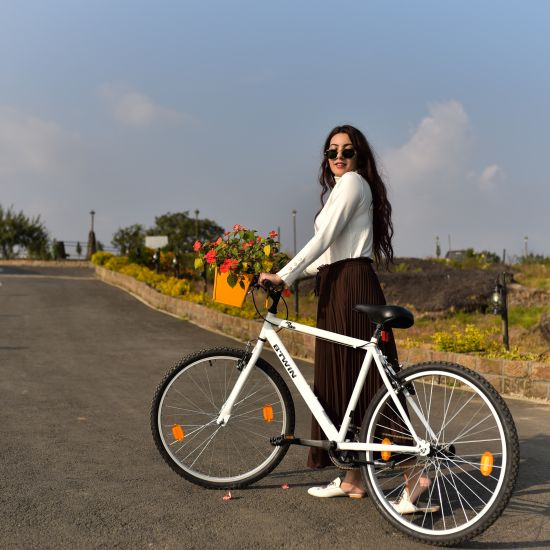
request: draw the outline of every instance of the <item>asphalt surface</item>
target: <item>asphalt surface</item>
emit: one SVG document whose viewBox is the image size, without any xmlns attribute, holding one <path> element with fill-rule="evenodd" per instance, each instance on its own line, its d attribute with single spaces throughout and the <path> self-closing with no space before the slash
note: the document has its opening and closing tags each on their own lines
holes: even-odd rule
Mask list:
<svg viewBox="0 0 550 550">
<path fill-rule="evenodd" d="M 269 476 L 247 490 L 233 491 L 233 500 L 222 500 L 223 492 L 203 489 L 177 476 L 164 463 L 154 445 L 149 428 L 150 403 L 156 387 L 167 370 L 181 357 L 200 348 L 238 345 L 234 340 L 202 329 L 149 308 L 125 292 L 94 279 L 92 270 L 60 268 L 19 268 L 0 265 L 0 548 L 335 548 L 425 548 L 397 532 L 379 516 L 369 499 L 314 499 L 306 494 L 306 487 L 328 481 L 339 475 L 337 470 L 311 471 L 305 467 L 306 449 L 292 447 L 280 466 Z M 502 517 L 486 532 L 463 548 L 549 548 L 550 540 L 550 406 L 526 401 L 508 400 L 520 434 L 522 460 L 516 492 Z M 308 435 L 309 416 L 297 398 L 297 434 Z M 311 377 L 311 366 L 304 365 L 305 374 Z M 291 487 L 283 491 L 283 482 Z"/>
</svg>

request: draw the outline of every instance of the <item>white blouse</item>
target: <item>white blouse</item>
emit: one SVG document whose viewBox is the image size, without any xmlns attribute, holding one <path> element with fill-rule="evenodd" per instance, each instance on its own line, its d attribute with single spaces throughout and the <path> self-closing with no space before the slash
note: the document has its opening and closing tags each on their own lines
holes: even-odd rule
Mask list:
<svg viewBox="0 0 550 550">
<path fill-rule="evenodd" d="M 336 183 L 325 205 L 315 220 L 315 235 L 278 274 L 288 287 L 300 276 L 315 275 L 320 266 L 345 259 L 372 256 L 373 232 L 372 222 L 373 218 L 372 197 L 370 186 L 364 178 L 356 172 L 348 172 L 340 177 L 335 177 Z"/>
</svg>

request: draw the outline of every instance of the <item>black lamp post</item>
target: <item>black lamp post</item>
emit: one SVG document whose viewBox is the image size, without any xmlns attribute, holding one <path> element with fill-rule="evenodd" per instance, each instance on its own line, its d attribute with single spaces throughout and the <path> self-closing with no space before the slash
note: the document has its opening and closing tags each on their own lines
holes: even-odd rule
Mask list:
<svg viewBox="0 0 550 550">
<path fill-rule="evenodd" d="M 497 278 L 495 287 L 491 297 L 491 303 L 493 307 L 493 314 L 500 315 L 502 319 L 503 335 L 503 343 L 506 349 L 509 350 L 508 314 L 507 301 L 507 292 L 506 277 L 511 275 L 506 272 L 502 272 Z"/>
<path fill-rule="evenodd" d="M 159 248 L 154 252 L 153 257 L 153 265 L 154 263 L 156 273 L 159 273 L 160 271 L 160 248 Z"/>
<path fill-rule="evenodd" d="M 299 285 L 298 281 L 295 281 L 294 286 L 294 293 L 295 315 L 297 319 L 299 315 Z M 296 217 L 297 211 L 292 209 L 293 221 L 293 238 L 294 252 L 294 256 L 296 256 L 297 252 L 296 228 Z"/>
<path fill-rule="evenodd" d="M 199 221 L 198 217 L 200 212 L 197 208 L 194 212 L 195 214 L 195 235 L 197 241 L 199 238 Z M 206 266 L 205 264 L 203 268 L 204 288 L 204 292 L 206 295 L 207 291 L 207 273 Z"/>
<path fill-rule="evenodd" d="M 197 208 L 194 212 L 195 214 L 195 237 L 197 241 L 199 237 L 199 232 L 198 217 L 200 212 Z"/>
</svg>

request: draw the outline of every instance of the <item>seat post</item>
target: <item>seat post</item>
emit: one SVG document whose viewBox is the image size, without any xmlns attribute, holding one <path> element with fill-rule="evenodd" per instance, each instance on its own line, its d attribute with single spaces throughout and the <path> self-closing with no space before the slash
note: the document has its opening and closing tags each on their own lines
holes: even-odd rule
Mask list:
<svg viewBox="0 0 550 550">
<path fill-rule="evenodd" d="M 377 343 L 379 342 L 383 328 L 383 324 L 377 324 L 374 332 L 372 336 L 376 338 Z"/>
</svg>

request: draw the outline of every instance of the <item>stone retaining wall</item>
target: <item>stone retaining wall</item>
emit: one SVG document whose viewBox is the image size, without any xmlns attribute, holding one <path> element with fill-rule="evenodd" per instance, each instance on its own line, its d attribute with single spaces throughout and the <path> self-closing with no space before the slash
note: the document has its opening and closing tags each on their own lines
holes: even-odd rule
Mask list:
<svg viewBox="0 0 550 550">
<path fill-rule="evenodd" d="M 0 265 L 19 266 L 42 267 L 59 267 L 63 268 L 70 267 L 79 267 L 77 268 L 86 267 L 93 268 L 94 266 L 90 261 L 84 260 L 48 260 L 14 259 L 7 260 L 5 259 L 0 259 Z"/>
<path fill-rule="evenodd" d="M 550 363 L 529 361 L 514 361 L 498 359 L 489 359 L 470 355 L 419 349 L 400 348 L 399 354 L 401 362 L 406 366 L 425 361 L 445 361 L 461 364 L 480 373 L 491 382 L 500 393 L 515 397 L 533 398 L 550 402 Z M 152 306 L 193 322 L 202 327 L 229 335 L 243 341 L 256 338 L 259 331 L 260 321 L 234 317 L 200 305 L 164 295 L 131 277 L 96 266 L 96 275 L 102 280 L 127 290 L 145 301 Z M 284 330 L 280 336 L 292 355 L 309 361 L 313 360 L 315 340 L 312 336 Z"/>
</svg>

